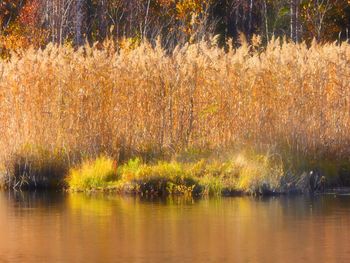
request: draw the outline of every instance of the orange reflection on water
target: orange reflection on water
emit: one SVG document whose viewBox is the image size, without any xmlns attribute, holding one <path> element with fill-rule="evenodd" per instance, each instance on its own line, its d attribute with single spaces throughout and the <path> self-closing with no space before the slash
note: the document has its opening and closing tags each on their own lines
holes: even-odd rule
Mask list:
<svg viewBox="0 0 350 263">
<path fill-rule="evenodd" d="M 158 199 L 150 200 L 133 197 L 123 197 L 99 195 L 92 196 L 81 194 L 18 193 L 14 194 L 0 193 L 0 262 L 159 262 L 328 262 L 350 262 L 350 198 L 319 197 L 313 199 L 301 197 L 285 197 L 261 199 L 242 197 L 237 198 L 203 199 L 198 200 L 179 198 Z"/>
</svg>

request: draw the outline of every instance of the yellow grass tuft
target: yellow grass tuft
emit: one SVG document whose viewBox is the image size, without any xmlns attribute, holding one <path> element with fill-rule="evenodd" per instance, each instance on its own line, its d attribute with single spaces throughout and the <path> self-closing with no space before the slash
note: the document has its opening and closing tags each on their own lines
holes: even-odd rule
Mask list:
<svg viewBox="0 0 350 263">
<path fill-rule="evenodd" d="M 117 171 L 113 160 L 103 156 L 102 156 L 93 161 L 83 162 L 79 167 L 70 169 L 69 174 L 66 180 L 70 189 L 73 191 L 84 190 L 89 190 L 100 189 L 105 188 L 109 186 L 111 182 L 118 180 Z"/>
</svg>

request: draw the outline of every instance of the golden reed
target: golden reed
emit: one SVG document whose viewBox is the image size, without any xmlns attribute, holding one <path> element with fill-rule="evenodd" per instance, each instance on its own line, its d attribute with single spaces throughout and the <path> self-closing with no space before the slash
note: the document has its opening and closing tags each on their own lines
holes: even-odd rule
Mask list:
<svg viewBox="0 0 350 263">
<path fill-rule="evenodd" d="M 350 151 L 350 44 L 313 44 L 309 48 L 304 44 L 295 44 L 273 39 L 264 49 L 243 44 L 239 49 L 230 48 L 226 52 L 215 45 L 204 42 L 177 48 L 170 54 L 158 46 L 153 47 L 146 43 L 134 49 L 123 48 L 116 51 L 106 43 L 106 48 L 85 46 L 77 51 L 69 47 L 57 47 L 50 45 L 43 50 L 29 49 L 7 61 L 0 61 L 0 158 L 2 162 L 30 145 L 42 147 L 50 151 L 63 148 L 68 160 L 77 152 L 90 157 L 105 153 L 112 156 L 146 152 L 176 152 L 188 147 L 201 148 L 217 148 L 239 143 L 253 145 L 257 147 L 275 147 L 302 154 L 320 157 L 348 158 Z"/>
</svg>

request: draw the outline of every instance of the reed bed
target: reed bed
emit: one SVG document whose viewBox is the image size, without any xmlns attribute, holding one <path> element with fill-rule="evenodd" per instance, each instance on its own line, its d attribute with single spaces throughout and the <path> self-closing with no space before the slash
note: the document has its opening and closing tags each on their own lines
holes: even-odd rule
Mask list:
<svg viewBox="0 0 350 263">
<path fill-rule="evenodd" d="M 170 53 L 159 45 L 142 44 L 135 48 L 116 48 L 107 42 L 103 46 L 83 47 L 78 50 L 68 47 L 47 46 L 44 50 L 29 49 L 19 54 L 13 54 L 9 60 L 0 60 L 0 157 L 2 170 L 8 173 L 20 165 L 18 155 L 29 156 L 39 148 L 46 149 L 34 160 L 47 158 L 51 160 L 60 152 L 66 170 L 83 159 L 96 157 L 103 153 L 120 162 L 135 156 L 142 156 L 145 161 L 160 157 L 171 158 L 180 152 L 190 149 L 228 149 L 233 146 L 246 147 L 272 151 L 281 156 L 287 169 L 303 164 L 306 159 L 312 164 L 326 160 L 348 164 L 350 153 L 350 49 L 349 43 L 335 44 L 295 44 L 276 39 L 271 41 L 266 47 L 250 46 L 244 43 L 238 48 L 221 49 L 214 43 L 202 42 L 178 47 Z M 26 165 L 34 162 L 26 159 Z"/>
</svg>

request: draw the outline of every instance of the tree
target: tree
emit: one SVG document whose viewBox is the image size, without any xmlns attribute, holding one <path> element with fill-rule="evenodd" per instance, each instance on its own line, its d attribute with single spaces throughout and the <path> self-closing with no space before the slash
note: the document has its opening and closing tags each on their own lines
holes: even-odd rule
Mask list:
<svg viewBox="0 0 350 263">
<path fill-rule="evenodd" d="M 350 2 L 346 0 L 310 0 L 304 1 L 301 5 L 301 15 L 304 22 L 305 28 L 305 37 L 308 39 L 317 38 L 315 39 L 319 41 L 324 40 L 330 40 L 336 38 L 342 31 L 346 29 L 340 27 L 341 22 L 338 20 L 342 20 L 341 19 L 350 21 L 347 15 L 346 10 L 349 8 Z M 349 25 L 347 23 L 347 28 Z"/>
<path fill-rule="evenodd" d="M 261 35 L 265 43 L 273 36 L 287 36 L 295 42 L 310 41 L 315 38 L 319 41 L 330 41 L 349 38 L 350 18 L 350 5 L 348 0 L 0 0 L 0 37 L 2 45 L 15 47 L 32 45 L 39 46 L 49 42 L 53 42 L 58 44 L 73 43 L 78 46 L 84 44 L 86 40 L 91 44 L 97 41 L 102 41 L 112 35 L 115 40 L 126 39 L 138 44 L 142 39 L 154 40 L 159 36 L 163 37 L 162 44 L 166 47 L 172 49 L 175 45 L 190 41 L 197 41 L 208 35 L 219 34 L 222 45 L 230 38 L 237 39 L 241 31 L 249 39 L 255 34 Z"/>
</svg>

